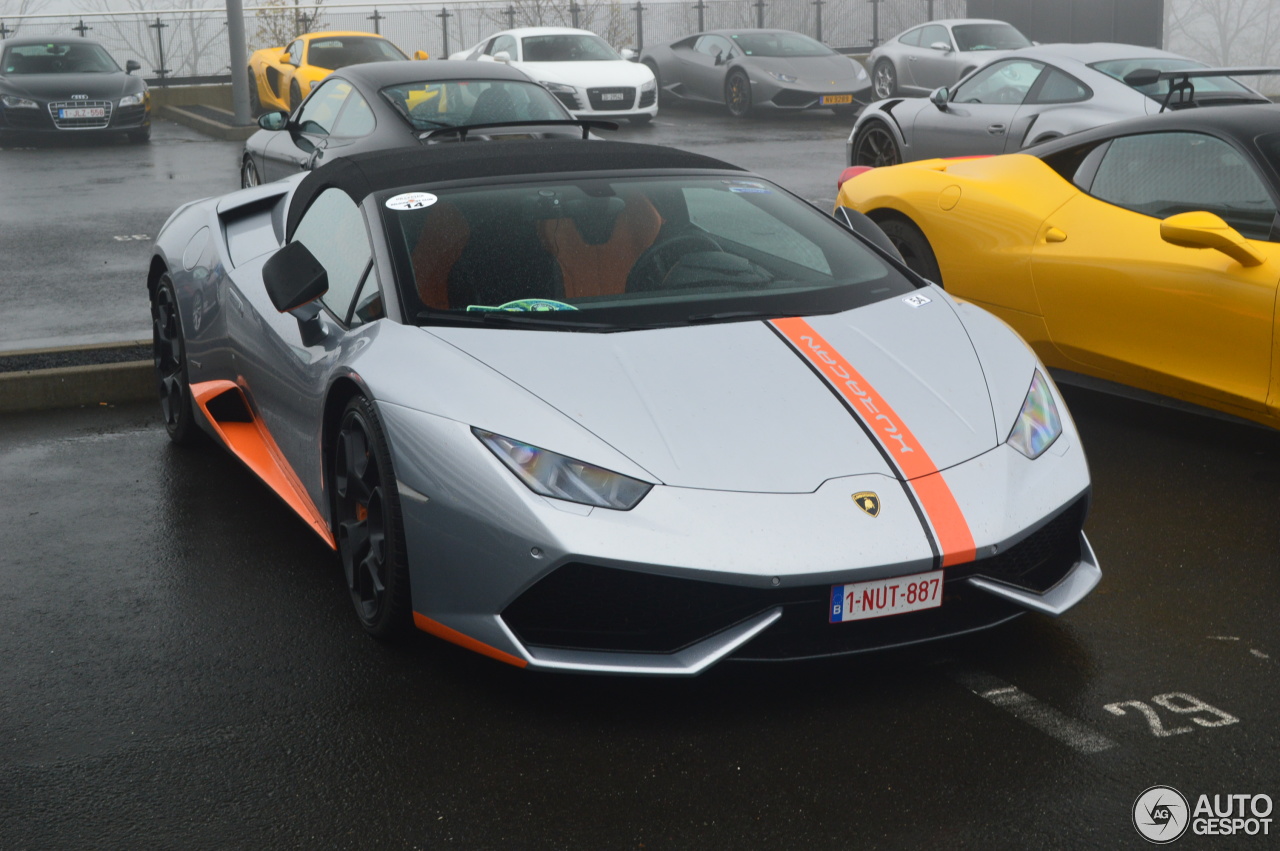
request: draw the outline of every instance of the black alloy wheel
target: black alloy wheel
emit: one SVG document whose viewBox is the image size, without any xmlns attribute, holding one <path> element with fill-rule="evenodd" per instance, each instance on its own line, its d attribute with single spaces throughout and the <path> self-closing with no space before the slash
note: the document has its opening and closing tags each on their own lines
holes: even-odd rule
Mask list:
<svg viewBox="0 0 1280 851">
<path fill-rule="evenodd" d="M 200 430 L 194 419 L 182 326 L 174 284 L 167 272 L 160 278 L 152 298 L 153 355 L 162 414 L 167 432 L 172 442 L 182 445 L 191 445 L 199 440 Z"/>
<path fill-rule="evenodd" d="M 856 136 L 853 148 L 851 165 L 861 165 L 875 167 L 889 166 L 899 164 L 902 160 L 898 145 L 890 129 L 882 121 L 872 120 L 866 123 Z"/>
<path fill-rule="evenodd" d="M 290 84 L 290 95 L 289 104 L 291 113 L 296 112 L 303 99 L 300 87 L 297 81 L 293 80 Z"/>
<path fill-rule="evenodd" d="M 411 609 L 410 585 L 396 480 L 389 452 L 375 408 L 367 398 L 356 395 L 344 409 L 332 454 L 333 519 L 337 542 L 349 593 L 362 627 L 373 637 L 384 641 L 403 633 L 410 623 Z"/>
<path fill-rule="evenodd" d="M 893 97 L 897 94 L 898 86 L 895 66 L 889 59 L 881 59 L 875 65 L 872 76 L 873 90 L 878 99 L 884 99 Z"/>
<path fill-rule="evenodd" d="M 942 287 L 943 281 L 935 255 L 927 238 L 917 226 L 904 216 L 894 214 L 875 218 L 876 222 L 898 250 L 908 267 L 922 277 Z"/>
<path fill-rule="evenodd" d="M 243 157 L 241 172 L 241 188 L 250 188 L 260 185 L 260 179 L 251 155 L 247 154 Z"/>
<path fill-rule="evenodd" d="M 733 70 L 727 78 L 725 85 L 725 99 L 727 109 L 731 116 L 738 118 L 745 118 L 750 114 L 752 107 L 752 93 L 750 81 L 745 73 L 740 70 Z"/>
</svg>

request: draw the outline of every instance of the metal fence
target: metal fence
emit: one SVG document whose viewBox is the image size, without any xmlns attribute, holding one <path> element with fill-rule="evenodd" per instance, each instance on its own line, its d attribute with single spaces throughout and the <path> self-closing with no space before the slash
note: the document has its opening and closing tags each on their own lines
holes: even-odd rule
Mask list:
<svg viewBox="0 0 1280 851">
<path fill-rule="evenodd" d="M 337 5 L 293 5 L 281 0 L 279 5 L 245 7 L 245 26 L 250 50 L 284 45 L 303 32 L 352 30 L 382 33 L 409 53 L 423 49 L 438 59 L 475 44 L 492 32 L 517 26 L 577 26 L 594 31 L 619 48 L 666 43 L 705 29 L 748 27 L 780 28 L 806 33 L 834 47 L 851 52 L 862 51 L 905 28 L 933 18 L 964 17 L 966 0 L 684 0 L 680 2 L 611 0 L 493 0 L 486 2 Z M 230 71 L 225 8 L 189 8 L 121 13 L 86 13 L 0 17 L 0 39 L 19 35 L 82 36 L 100 41 L 120 63 L 136 58 L 161 83 L 225 77 Z"/>
</svg>

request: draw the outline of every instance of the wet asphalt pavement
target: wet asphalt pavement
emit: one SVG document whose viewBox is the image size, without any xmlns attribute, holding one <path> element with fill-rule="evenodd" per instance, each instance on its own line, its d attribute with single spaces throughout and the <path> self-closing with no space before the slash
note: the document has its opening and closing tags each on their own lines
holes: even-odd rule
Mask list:
<svg viewBox="0 0 1280 851">
<path fill-rule="evenodd" d="M 1280 633 L 1275 612 L 1280 593 L 1280 434 L 1067 388 L 1094 476 L 1094 505 L 1086 528 L 1106 575 L 1096 592 L 1058 621 L 1032 615 L 978 636 L 897 652 L 801 665 L 724 664 L 692 681 L 575 677 L 521 672 L 423 635 L 391 648 L 365 638 L 350 611 L 336 558 L 269 492 L 221 450 L 171 447 L 151 405 L 3 417 L 0 426 L 0 640 L 0 848 L 1146 848 L 1130 821 L 1134 799 L 1151 785 L 1169 784 L 1187 795 L 1280 794 Z M 63 246 L 65 264 L 11 236 L 12 205 L 0 204 L 0 291 L 10 303 L 14 280 L 74 285 L 96 261 L 84 246 L 105 245 L 118 296 L 81 289 L 40 334 L 146 336 L 122 302 L 141 293 L 146 247 L 112 243 L 118 220 L 44 199 L 26 216 L 29 238 Z M 110 164 L 118 178 L 131 157 L 173 160 L 174 182 L 144 169 L 145 179 L 89 190 L 95 210 L 119 209 L 132 228 L 151 235 L 176 202 L 233 185 L 236 148 L 163 123 L 152 147 L 0 152 L 0 192 L 39 169 L 66 185 L 90 178 L 86 160 Z M 743 123 L 696 111 L 674 111 L 655 128 L 625 134 L 681 143 L 747 165 L 814 199 L 828 198 L 843 155 L 844 122 L 819 116 Z M 1276 848 L 1275 822 L 1268 836 L 1182 836 L 1174 848 Z M 0 345 L 23 335 L 7 305 Z"/>
</svg>

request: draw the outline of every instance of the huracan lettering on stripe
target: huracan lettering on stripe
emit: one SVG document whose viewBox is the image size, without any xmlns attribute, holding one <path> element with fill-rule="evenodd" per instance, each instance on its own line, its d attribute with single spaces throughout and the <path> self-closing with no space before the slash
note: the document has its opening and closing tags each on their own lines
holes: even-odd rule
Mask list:
<svg viewBox="0 0 1280 851">
<path fill-rule="evenodd" d="M 892 419 L 881 412 L 867 391 L 860 387 L 845 368 L 823 348 L 822 344 L 809 335 L 803 335 L 799 338 L 813 351 L 815 357 L 830 367 L 830 372 L 837 378 L 842 380 L 846 388 L 857 397 L 859 401 L 873 417 L 875 421 L 884 423 L 879 429 L 885 432 L 885 436 L 897 442 L 896 450 L 900 453 L 910 453 L 916 451 L 907 442 Z"/>
<path fill-rule="evenodd" d="M 976 546 L 966 519 L 945 479 L 924 448 L 888 402 L 856 368 L 816 332 L 804 318 L 794 317 L 766 322 L 829 386 L 880 449 L 885 459 L 903 481 L 937 547 L 943 567 L 970 562 L 976 558 Z"/>
</svg>

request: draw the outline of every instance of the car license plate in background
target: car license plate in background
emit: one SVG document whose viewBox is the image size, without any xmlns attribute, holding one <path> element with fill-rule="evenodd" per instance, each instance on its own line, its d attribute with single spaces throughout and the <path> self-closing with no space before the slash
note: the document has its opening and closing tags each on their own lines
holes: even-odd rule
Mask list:
<svg viewBox="0 0 1280 851">
<path fill-rule="evenodd" d="M 831 590 L 830 623 L 836 623 L 867 619 L 938 607 L 942 604 L 943 570 L 938 570 L 921 574 L 833 586 Z"/>
<path fill-rule="evenodd" d="M 853 102 L 853 97 L 850 93 L 845 95 L 828 95 L 821 98 L 821 105 L 830 105 L 849 104 Z"/>
<path fill-rule="evenodd" d="M 101 118 L 105 117 L 105 113 L 104 108 L 99 107 L 97 108 L 65 108 L 59 109 L 59 117 L 64 119 L 85 118 Z"/>
<path fill-rule="evenodd" d="M 621 101 L 624 97 L 623 93 L 604 93 L 601 98 L 603 101 Z"/>
</svg>

